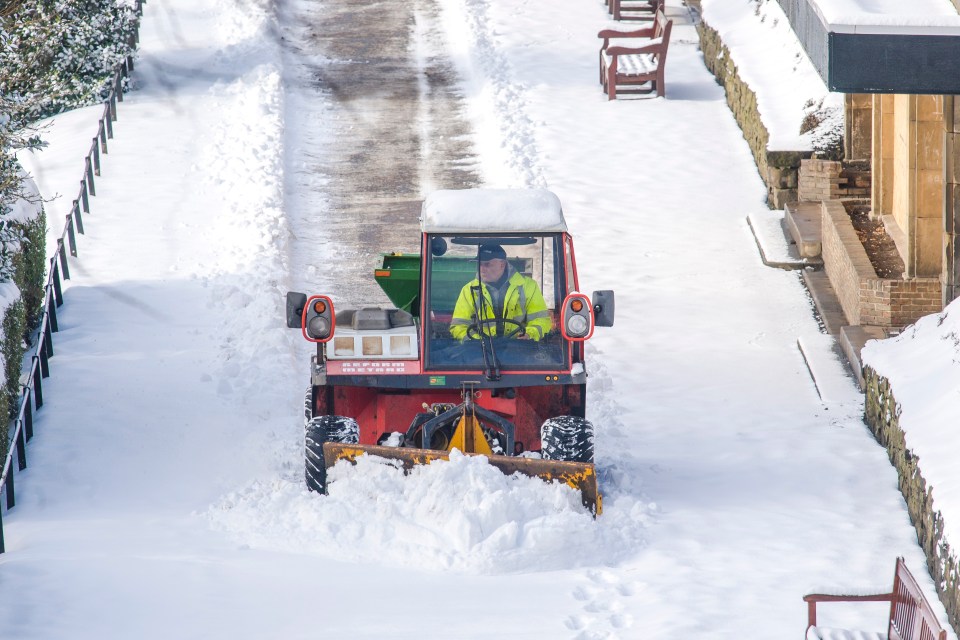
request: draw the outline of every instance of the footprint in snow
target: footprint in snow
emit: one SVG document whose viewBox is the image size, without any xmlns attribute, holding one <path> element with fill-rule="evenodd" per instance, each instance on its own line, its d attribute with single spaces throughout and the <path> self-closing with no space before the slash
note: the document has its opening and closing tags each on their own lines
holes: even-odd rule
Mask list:
<svg viewBox="0 0 960 640">
<path fill-rule="evenodd" d="M 634 584 L 613 571 L 602 569 L 594 569 L 586 572 L 586 583 L 577 586 L 572 593 L 573 598 L 583 605 L 580 613 L 569 616 L 565 622 L 567 628 L 574 632 L 573 640 L 591 640 L 621 638 L 623 633 L 634 625 L 634 617 L 625 611 L 629 604 L 624 600 L 631 598 L 636 591 Z"/>
</svg>

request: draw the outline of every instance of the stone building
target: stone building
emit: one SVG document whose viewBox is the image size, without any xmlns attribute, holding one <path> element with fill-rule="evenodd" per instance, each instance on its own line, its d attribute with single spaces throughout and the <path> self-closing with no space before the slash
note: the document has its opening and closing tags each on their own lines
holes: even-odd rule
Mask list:
<svg viewBox="0 0 960 640">
<path fill-rule="evenodd" d="M 960 70 L 960 0 L 913 0 L 899 4 L 903 13 L 896 15 L 872 13 L 864 2 L 833 2 L 829 0 L 777 0 L 829 90 L 846 94 L 845 154 L 848 161 L 867 161 L 871 173 L 870 216 L 881 221 L 904 263 L 902 277 L 882 279 L 860 271 L 847 281 L 827 261 L 828 248 L 824 246 L 825 268 L 835 289 L 858 288 L 859 308 L 855 316 L 866 315 L 888 326 L 905 325 L 925 314 L 938 311 L 960 294 L 960 247 L 955 236 L 960 216 L 960 144 L 957 140 L 960 120 Z M 825 180 L 842 184 L 838 170 Z"/>
</svg>

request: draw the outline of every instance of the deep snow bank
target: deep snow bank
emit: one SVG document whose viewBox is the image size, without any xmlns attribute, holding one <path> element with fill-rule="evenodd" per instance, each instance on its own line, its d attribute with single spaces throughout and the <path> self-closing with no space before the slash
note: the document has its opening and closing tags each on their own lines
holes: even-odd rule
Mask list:
<svg viewBox="0 0 960 640">
<path fill-rule="evenodd" d="M 342 560 L 466 573 L 497 574 L 553 570 L 615 562 L 636 552 L 643 545 L 643 528 L 636 525 L 645 518 L 645 507 L 639 503 L 625 512 L 621 508 L 595 520 L 581 507 L 579 493 L 566 486 L 520 475 L 505 476 L 481 457 L 470 457 L 454 452 L 449 461 L 417 467 L 408 475 L 387 460 L 362 457 L 355 467 L 342 461 L 331 470 L 329 496 L 306 492 L 300 472 L 291 472 L 271 483 L 257 482 L 225 498 L 206 513 L 213 527 L 231 535 L 238 543 L 256 548 L 323 555 Z"/>
<path fill-rule="evenodd" d="M 906 435 L 906 444 L 920 459 L 924 478 L 934 490 L 935 506 L 942 514 L 946 523 L 944 537 L 956 548 L 957 534 L 950 535 L 950 527 L 960 526 L 960 482 L 955 471 L 957 454 L 960 449 L 960 434 L 955 427 L 960 421 L 960 300 L 955 300 L 941 313 L 923 317 L 898 336 L 882 341 L 868 341 L 862 352 L 864 363 L 889 380 L 901 411 L 899 425 Z"/>
</svg>

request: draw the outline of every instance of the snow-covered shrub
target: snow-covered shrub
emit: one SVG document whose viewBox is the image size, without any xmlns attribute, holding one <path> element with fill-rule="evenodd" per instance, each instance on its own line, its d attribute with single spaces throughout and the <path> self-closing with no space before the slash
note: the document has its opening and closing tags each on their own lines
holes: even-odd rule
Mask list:
<svg viewBox="0 0 960 640">
<path fill-rule="evenodd" d="M 800 127 L 800 133 L 809 139 L 816 158 L 828 160 L 842 160 L 844 155 L 844 111 L 842 105 L 823 98 L 818 101 L 809 100 L 804 106 L 805 116 Z"/>
<path fill-rule="evenodd" d="M 26 346 L 25 338 L 38 323 L 44 295 L 45 273 L 45 241 L 46 225 L 44 208 L 35 184 L 19 167 L 19 187 L 14 195 L 0 196 L 0 304 L 3 334 L 0 338 L 5 383 L 0 394 L 0 419 L 5 406 L 11 417 L 17 412 L 17 400 L 20 394 L 19 379 Z"/>
<path fill-rule="evenodd" d="M 8 3 L 0 15 L 0 93 L 23 106 L 14 116 L 15 121 L 25 123 L 70 109 L 94 103 L 106 98 L 116 66 L 133 50 L 132 39 L 136 26 L 136 14 L 131 6 L 117 0 L 31 0 Z"/>
<path fill-rule="evenodd" d="M 23 173 L 23 195 L 0 218 L 0 224 L 9 236 L 9 246 L 7 239 L 1 234 L 3 246 L 0 250 L 0 274 L 3 274 L 8 258 L 10 263 L 10 276 L 21 292 L 25 316 L 26 332 L 36 329 L 39 323 L 45 294 L 44 289 L 47 265 L 46 246 L 46 234 L 47 228 L 45 211 L 35 184 Z"/>
</svg>

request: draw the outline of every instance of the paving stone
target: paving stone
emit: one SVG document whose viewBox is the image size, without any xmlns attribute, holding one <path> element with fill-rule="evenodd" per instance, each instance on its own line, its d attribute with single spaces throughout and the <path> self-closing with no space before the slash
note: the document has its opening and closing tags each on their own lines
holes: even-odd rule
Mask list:
<svg viewBox="0 0 960 640">
<path fill-rule="evenodd" d="M 803 258 L 813 258 L 818 257 L 822 254 L 821 233 L 821 220 L 822 212 L 820 202 L 793 202 L 787 204 L 784 209 L 784 215 L 785 223 L 791 238 L 797 247 L 798 254 Z"/>
<path fill-rule="evenodd" d="M 804 282 L 813 300 L 818 315 L 823 324 L 826 331 L 831 335 L 838 336 L 842 327 L 849 325 L 847 321 L 839 300 L 825 272 L 821 270 L 805 269 L 802 274 Z"/>
<path fill-rule="evenodd" d="M 888 337 L 888 330 L 882 327 L 866 325 L 841 326 L 840 335 L 840 345 L 861 390 L 865 389 L 865 384 L 862 371 L 863 367 L 861 352 L 867 341 L 873 339 L 884 339 Z"/>
<path fill-rule="evenodd" d="M 821 267 L 822 261 L 818 258 L 804 258 L 800 256 L 795 245 L 789 237 L 786 231 L 783 211 L 754 212 L 748 215 L 747 221 L 758 247 L 762 262 L 768 266 L 789 270 L 800 269 L 808 267 Z"/>
</svg>

